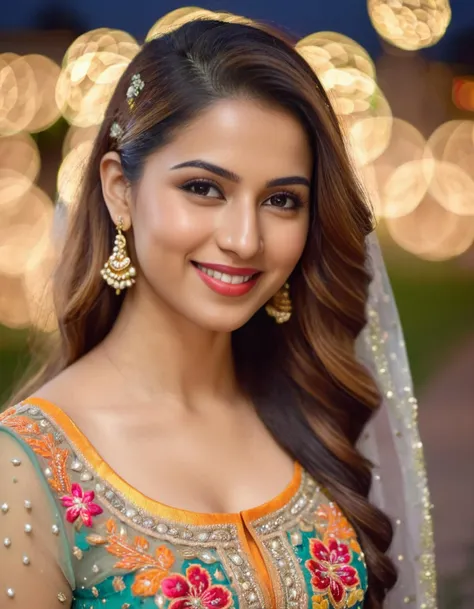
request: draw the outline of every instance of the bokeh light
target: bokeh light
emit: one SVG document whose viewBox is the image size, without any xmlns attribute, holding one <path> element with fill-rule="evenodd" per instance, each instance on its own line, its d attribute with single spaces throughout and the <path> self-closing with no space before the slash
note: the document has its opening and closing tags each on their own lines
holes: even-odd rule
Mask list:
<svg viewBox="0 0 474 609">
<path fill-rule="evenodd" d="M 433 176 L 430 185 L 430 192 L 443 207 L 454 213 L 462 215 L 474 215 L 474 121 L 453 120 L 443 124 L 433 132 L 427 142 L 425 156 L 432 156 L 435 162 L 435 166 L 432 171 Z"/>
<path fill-rule="evenodd" d="M 449 0 L 368 0 L 368 11 L 373 26 L 380 36 L 395 46 L 405 50 L 416 50 L 434 45 L 442 38 L 451 20 L 451 11 Z"/>
<path fill-rule="evenodd" d="M 83 143 L 88 142 L 93 144 L 99 130 L 100 125 L 93 125 L 86 128 L 71 126 L 68 130 L 64 139 L 62 149 L 62 154 L 63 158 L 67 156 L 69 152 Z"/>
<path fill-rule="evenodd" d="M 184 24 L 199 19 L 216 20 L 224 22 L 231 22 L 251 25 L 255 25 L 253 21 L 247 18 L 230 13 L 221 11 L 217 12 L 193 6 L 189 6 L 176 9 L 166 14 L 155 23 L 146 35 L 146 41 L 159 37 L 172 31 Z"/>
<path fill-rule="evenodd" d="M 348 135 L 351 152 L 357 165 L 364 165 L 374 160 L 384 151 L 388 144 L 391 132 L 392 113 L 389 104 L 375 81 L 375 66 L 366 50 L 352 39 L 334 32 L 321 32 L 309 35 L 298 42 L 296 46 L 297 50 L 317 74 L 345 131 Z"/>
<path fill-rule="evenodd" d="M 26 130 L 37 114 L 38 106 L 38 89 L 33 69 L 25 58 L 12 53 L 5 53 L 0 55 L 0 135 L 12 135 Z"/>
<path fill-rule="evenodd" d="M 55 315 L 53 298 L 52 285 L 53 274 L 58 261 L 57 249 L 51 238 L 44 243 L 44 247 L 33 256 L 30 257 L 26 266 L 23 278 L 23 288 L 26 299 L 29 318 L 31 324 L 43 332 L 53 332 L 57 327 L 57 320 Z"/>
<path fill-rule="evenodd" d="M 20 179 L 25 178 L 31 182 L 35 182 L 40 170 L 40 156 L 38 148 L 32 137 L 28 134 L 23 132 L 12 136 L 0 137 L 0 206 L 1 204 L 2 177 L 19 175 Z"/>
<path fill-rule="evenodd" d="M 58 174 L 57 187 L 59 199 L 66 205 L 72 205 L 77 199 L 83 179 L 85 169 L 93 147 L 93 143 L 90 139 L 80 143 L 69 152 L 61 164 Z"/>
<path fill-rule="evenodd" d="M 0 206 L 0 275 L 17 275 L 22 276 L 30 259 L 42 252 L 49 238 L 52 226 L 53 210 L 53 204 L 47 195 L 35 185 L 32 185 L 23 196 L 16 200 L 15 205 L 7 208 Z"/>
<path fill-rule="evenodd" d="M 474 112 L 474 77 L 463 77 L 461 78 L 455 78 L 453 82 L 452 95 L 453 100 L 457 107 L 462 110 Z"/>
<path fill-rule="evenodd" d="M 462 254 L 474 244 L 474 217 L 466 218 L 450 212 L 443 207 L 432 197 L 427 195 L 421 204 L 409 214 L 401 217 L 389 218 L 385 220 L 389 233 L 396 243 L 406 250 L 424 259 L 435 261 L 445 260 Z"/>
<path fill-rule="evenodd" d="M 28 64 L 31 69 L 35 81 L 36 93 L 36 99 L 35 112 L 25 129 L 32 133 L 43 131 L 56 122 L 60 116 L 60 112 L 55 99 L 55 89 L 60 73 L 60 67 L 52 60 L 44 56 L 36 54 L 24 55 L 24 59 Z"/>
<path fill-rule="evenodd" d="M 63 67 L 56 86 L 56 103 L 63 115 L 70 124 L 84 128 L 100 124 L 103 119 L 109 101 L 121 76 L 139 49 L 138 43 L 128 34 L 119 30 L 111 30 L 102 28 L 80 36 L 70 47 L 66 53 L 63 63 Z"/>
<path fill-rule="evenodd" d="M 388 145 L 382 154 L 375 159 L 368 167 L 369 171 L 362 169 L 362 174 L 370 185 L 370 190 L 377 192 L 377 199 L 373 202 L 376 214 L 378 217 L 393 218 L 409 214 L 418 206 L 427 192 L 431 177 L 428 153 L 425 138 L 413 125 L 400 119 L 393 119 L 390 139 Z"/>
<path fill-rule="evenodd" d="M 28 306 L 27 296 L 25 292 L 24 283 L 22 278 L 17 276 L 4 276 L 0 274 L 0 324 L 11 328 L 18 329 L 25 328 L 31 325 L 31 321 L 30 312 Z"/>
</svg>

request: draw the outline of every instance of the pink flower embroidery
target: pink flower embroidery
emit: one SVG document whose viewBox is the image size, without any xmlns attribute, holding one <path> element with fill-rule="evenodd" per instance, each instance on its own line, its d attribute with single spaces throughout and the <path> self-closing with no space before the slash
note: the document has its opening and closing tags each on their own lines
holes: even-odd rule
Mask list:
<svg viewBox="0 0 474 609">
<path fill-rule="evenodd" d="M 161 583 L 161 588 L 164 595 L 169 599 L 174 599 L 168 609 L 189 609 L 193 608 L 206 609 L 228 609 L 232 603 L 232 598 L 230 592 L 222 586 L 218 585 L 211 585 L 211 579 L 209 573 L 204 569 L 197 565 L 192 565 L 186 571 L 186 578 L 180 574 L 176 574 L 165 578 Z"/>
<path fill-rule="evenodd" d="M 306 561 L 306 566 L 313 576 L 311 582 L 316 591 L 329 594 L 330 599 L 333 605 L 338 609 L 344 605 L 345 598 L 347 590 L 352 588 L 358 584 L 359 580 L 357 572 L 355 568 L 349 565 L 351 558 L 348 546 L 339 542 L 335 539 L 330 539 L 327 546 L 322 543 L 319 539 L 311 539 L 310 544 L 310 551 L 313 559 Z"/>
<path fill-rule="evenodd" d="M 62 505 L 67 508 L 66 513 L 67 522 L 74 523 L 77 519 L 80 516 L 85 526 L 90 527 L 92 526 L 92 516 L 100 515 L 103 511 L 101 507 L 93 502 L 95 495 L 94 491 L 88 491 L 84 492 L 80 485 L 74 482 L 71 487 L 72 495 L 65 495 L 61 497 Z"/>
</svg>

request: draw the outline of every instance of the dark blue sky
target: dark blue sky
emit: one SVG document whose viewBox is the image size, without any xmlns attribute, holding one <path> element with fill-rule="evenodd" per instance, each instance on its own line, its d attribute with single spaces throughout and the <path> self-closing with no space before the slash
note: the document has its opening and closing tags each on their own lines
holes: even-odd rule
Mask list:
<svg viewBox="0 0 474 609">
<path fill-rule="evenodd" d="M 253 18 L 270 20 L 301 36 L 317 31 L 330 30 L 340 32 L 353 38 L 363 45 L 372 55 L 378 55 L 380 44 L 368 18 L 366 0 L 202 0 L 188 3 L 215 10 L 226 10 Z M 55 15 L 73 13 L 82 30 L 105 26 L 125 29 L 140 39 L 158 18 L 171 10 L 189 4 L 170 0 L 52 0 L 21 0 L 8 3 L 8 8 L 3 7 L 0 13 L 0 30 L 23 29 L 37 26 L 39 15 L 48 13 L 48 21 Z M 474 0 L 451 0 L 453 18 L 445 38 L 427 53 L 433 58 L 454 61 L 465 60 L 474 64 Z"/>
</svg>

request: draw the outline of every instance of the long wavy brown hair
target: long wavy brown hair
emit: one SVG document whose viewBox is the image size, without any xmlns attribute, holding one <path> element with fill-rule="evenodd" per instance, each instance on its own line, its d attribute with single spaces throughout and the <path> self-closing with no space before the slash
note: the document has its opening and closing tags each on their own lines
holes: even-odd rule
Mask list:
<svg viewBox="0 0 474 609">
<path fill-rule="evenodd" d="M 81 194 L 70 215 L 65 242 L 54 283 L 54 296 L 59 332 L 49 358 L 16 398 L 24 398 L 97 345 L 112 329 L 123 302 L 103 281 L 99 272 L 113 245 L 114 227 L 102 196 L 99 166 L 102 156 L 113 147 L 119 152 L 125 176 L 132 184 L 138 180 L 148 155 L 171 140 L 175 132 L 218 99 L 244 96 L 285 108 L 301 122 L 310 140 L 314 157 L 310 230 L 304 252 L 290 279 L 294 313 L 288 324 L 276 326 L 261 309 L 244 326 L 232 334 L 238 378 L 273 436 L 318 481 L 323 484 L 357 530 L 370 574 L 365 609 L 381 609 L 387 591 L 395 585 L 396 571 L 386 553 L 393 535 L 390 520 L 367 500 L 372 481 L 371 464 L 357 451 L 356 442 L 382 400 L 374 380 L 355 357 L 355 342 L 366 323 L 366 306 L 370 276 L 366 267 L 366 237 L 373 228 L 371 212 L 351 168 L 338 121 L 313 70 L 294 49 L 294 41 L 265 26 L 204 20 L 191 22 L 146 44 L 125 71 L 111 100 L 87 166 Z M 132 75 L 138 73 L 146 83 L 131 113 L 125 95 Z M 125 132 L 119 144 L 110 138 L 110 127 L 116 119 Z"/>
</svg>

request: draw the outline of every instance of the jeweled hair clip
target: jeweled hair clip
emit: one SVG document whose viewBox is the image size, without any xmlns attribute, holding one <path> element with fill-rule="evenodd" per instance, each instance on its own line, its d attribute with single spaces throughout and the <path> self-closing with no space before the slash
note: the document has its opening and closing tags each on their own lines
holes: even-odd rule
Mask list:
<svg viewBox="0 0 474 609">
<path fill-rule="evenodd" d="M 123 135 L 123 130 L 122 128 L 117 121 L 116 122 L 115 120 L 110 129 L 110 137 L 118 142 L 120 142 L 121 139 Z"/>
<path fill-rule="evenodd" d="M 135 101 L 138 96 L 143 89 L 145 84 L 141 77 L 139 73 L 133 75 L 131 79 L 131 83 L 128 89 L 126 94 L 128 105 L 132 111 L 135 105 Z"/>
</svg>

